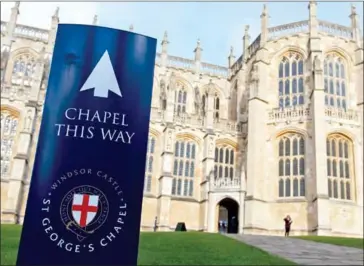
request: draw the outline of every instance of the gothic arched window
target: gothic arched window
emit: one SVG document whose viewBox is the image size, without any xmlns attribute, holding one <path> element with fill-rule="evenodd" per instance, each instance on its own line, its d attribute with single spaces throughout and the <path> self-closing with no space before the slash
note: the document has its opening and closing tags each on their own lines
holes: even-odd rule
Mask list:
<svg viewBox="0 0 364 266">
<path fill-rule="evenodd" d="M 162 110 L 166 110 L 167 104 L 167 97 L 166 90 L 167 92 L 165 81 L 162 79 L 160 82 L 160 105 Z"/>
<path fill-rule="evenodd" d="M 214 98 L 213 113 L 213 118 L 217 120 L 219 119 L 220 115 L 220 99 L 218 95 L 219 94 L 215 94 Z M 205 116 L 207 111 L 208 105 L 207 107 L 208 101 L 208 97 L 209 97 L 207 93 L 202 96 L 202 111 L 204 116 Z"/>
<path fill-rule="evenodd" d="M 154 163 L 155 156 L 154 158 L 156 140 L 155 137 L 151 136 L 150 136 L 148 141 L 147 152 L 145 174 L 144 188 L 144 192 L 151 192 L 152 184 L 153 172 L 155 161 Z"/>
<path fill-rule="evenodd" d="M 187 92 L 183 86 L 184 85 L 182 85 L 178 83 L 178 85 L 177 83 L 178 88 L 175 93 L 175 111 L 177 115 L 179 115 L 185 113 L 186 113 L 187 101 Z"/>
<path fill-rule="evenodd" d="M 284 55 L 279 65 L 278 78 L 278 95 L 279 107 L 281 108 L 294 107 L 292 106 L 304 105 L 305 98 L 304 87 L 304 82 L 303 59 L 300 54 L 294 52 L 290 52 Z"/>
<path fill-rule="evenodd" d="M 330 198 L 340 199 L 345 200 L 352 200 L 352 192 L 354 171 L 353 167 L 352 148 L 352 142 L 347 138 L 339 134 L 333 134 L 328 137 L 326 142 L 327 166 L 328 188 L 328 193 Z"/>
<path fill-rule="evenodd" d="M 173 170 L 172 191 L 172 195 L 191 197 L 193 197 L 194 189 L 194 182 L 196 162 L 197 152 L 197 145 L 193 141 L 187 140 L 179 140 L 175 142 L 174 165 Z"/>
<path fill-rule="evenodd" d="M 36 65 L 36 61 L 34 57 L 34 56 L 29 53 L 24 53 L 17 56 L 13 59 L 14 63 L 13 64 L 12 79 L 12 83 L 15 84 L 20 84 L 22 79 L 24 78 L 24 85 L 28 86 L 32 86 L 31 81 L 33 77 L 35 71 Z"/>
<path fill-rule="evenodd" d="M 214 99 L 214 119 L 219 119 L 220 115 L 219 116 L 220 106 L 220 100 L 217 94 L 215 94 Z"/>
<path fill-rule="evenodd" d="M 324 81 L 325 101 L 325 105 L 334 108 L 345 110 L 347 109 L 347 98 L 346 73 L 344 61 L 342 58 L 335 53 L 331 53 L 326 56 L 324 63 Z"/>
<path fill-rule="evenodd" d="M 216 178 L 227 178 L 234 179 L 235 170 L 235 149 L 230 146 L 222 145 L 220 145 L 215 148 L 215 164 L 214 169 Z"/>
<path fill-rule="evenodd" d="M 1 176 L 5 176 L 10 174 L 10 166 L 13 155 L 13 146 L 16 138 L 18 126 L 18 118 L 7 111 L 1 111 Z"/>
<path fill-rule="evenodd" d="M 279 197 L 301 197 L 305 196 L 305 141 L 302 135 L 293 133 L 282 136 L 278 141 L 278 174 L 279 178 L 278 187 L 279 185 L 278 193 Z"/>
</svg>

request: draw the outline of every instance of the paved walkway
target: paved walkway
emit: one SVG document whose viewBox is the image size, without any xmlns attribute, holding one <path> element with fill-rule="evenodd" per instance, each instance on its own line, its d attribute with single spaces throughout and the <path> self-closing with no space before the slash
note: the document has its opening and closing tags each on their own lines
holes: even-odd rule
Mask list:
<svg viewBox="0 0 364 266">
<path fill-rule="evenodd" d="M 363 250 L 354 248 L 345 247 L 334 245 L 298 239 L 273 236 L 247 235 L 238 235 L 228 234 L 227 236 L 243 242 L 249 245 L 254 246 L 272 254 L 279 256 L 294 262 L 300 265 L 363 265 Z"/>
</svg>

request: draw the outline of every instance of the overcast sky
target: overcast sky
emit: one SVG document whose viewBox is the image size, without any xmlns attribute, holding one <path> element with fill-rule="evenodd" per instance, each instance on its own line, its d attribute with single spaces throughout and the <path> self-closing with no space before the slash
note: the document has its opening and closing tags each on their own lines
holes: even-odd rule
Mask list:
<svg viewBox="0 0 364 266">
<path fill-rule="evenodd" d="M 161 40 L 163 34 L 167 29 L 170 43 L 168 52 L 173 55 L 188 58 L 193 58 L 193 52 L 199 37 L 203 50 L 203 61 L 226 66 L 230 47 L 234 46 L 237 58 L 242 52 L 242 38 L 244 31 L 244 25 L 249 24 L 252 42 L 260 32 L 260 15 L 262 10 L 263 2 L 125 2 L 22 2 L 20 6 L 20 14 L 18 23 L 44 28 L 49 28 L 52 15 L 58 5 L 60 9 L 60 23 L 70 23 L 91 24 L 96 13 L 99 19 L 99 25 L 122 29 L 128 29 L 130 24 L 133 24 L 135 32 L 147 35 Z M 308 2 L 268 2 L 267 5 L 270 17 L 269 26 L 274 26 L 308 19 Z M 351 8 L 349 2 L 318 2 L 318 18 L 350 27 L 350 21 L 349 17 Z M 1 2 L 1 20 L 7 21 L 10 16 L 10 11 L 15 2 Z M 359 25 L 363 25 L 363 2 L 356 2 L 355 6 L 360 17 Z"/>
</svg>

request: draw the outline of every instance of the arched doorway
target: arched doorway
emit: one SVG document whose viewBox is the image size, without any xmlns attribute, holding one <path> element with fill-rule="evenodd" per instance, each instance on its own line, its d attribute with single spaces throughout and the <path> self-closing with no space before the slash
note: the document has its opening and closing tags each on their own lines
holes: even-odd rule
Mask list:
<svg viewBox="0 0 364 266">
<path fill-rule="evenodd" d="M 239 204 L 234 200 L 230 198 L 226 198 L 222 200 L 221 200 L 218 205 L 218 228 L 219 232 L 224 233 L 231 233 L 235 234 L 238 233 L 239 223 L 238 218 L 239 208 Z"/>
</svg>

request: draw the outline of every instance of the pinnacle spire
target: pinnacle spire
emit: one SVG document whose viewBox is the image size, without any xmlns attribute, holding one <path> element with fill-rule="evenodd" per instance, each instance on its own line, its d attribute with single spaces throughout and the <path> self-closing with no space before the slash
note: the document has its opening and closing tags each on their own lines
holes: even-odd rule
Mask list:
<svg viewBox="0 0 364 266">
<path fill-rule="evenodd" d="M 195 57 L 195 61 L 201 61 L 202 51 L 200 39 L 198 37 L 197 44 L 197 45 L 195 49 L 194 48 Z"/>
<path fill-rule="evenodd" d="M 234 56 L 234 48 L 232 45 L 230 48 L 230 56 Z"/>
<path fill-rule="evenodd" d="M 356 11 L 356 7 L 352 2 L 351 5 L 351 15 L 356 15 L 357 14 Z"/>
<path fill-rule="evenodd" d="M 94 15 L 93 21 L 93 25 L 97 25 L 98 23 L 98 16 L 96 15 Z"/>
<path fill-rule="evenodd" d="M 57 7 L 54 13 L 53 17 L 58 17 L 59 15 L 59 9 L 61 8 Z"/>
<path fill-rule="evenodd" d="M 249 34 L 249 30 L 250 26 L 249 25 L 245 25 L 244 32 L 244 36 L 250 35 Z"/>
<path fill-rule="evenodd" d="M 309 3 L 309 8 L 310 10 L 312 6 L 317 5 L 317 2 L 313 0 L 310 0 Z"/>
<path fill-rule="evenodd" d="M 201 45 L 200 40 L 198 37 L 197 42 L 197 47 L 195 48 L 200 48 L 200 43 Z"/>
<path fill-rule="evenodd" d="M 268 15 L 267 5 L 265 3 L 263 6 L 263 10 L 261 16 L 261 17 L 264 16 Z"/>
<path fill-rule="evenodd" d="M 133 31 L 134 29 L 134 28 L 133 24 L 130 24 L 129 29 L 129 31 Z"/>
<path fill-rule="evenodd" d="M 164 33 L 164 34 L 161 44 L 162 48 L 162 52 L 163 54 L 167 54 L 168 46 L 169 43 L 168 38 L 168 34 L 166 30 Z"/>
</svg>

